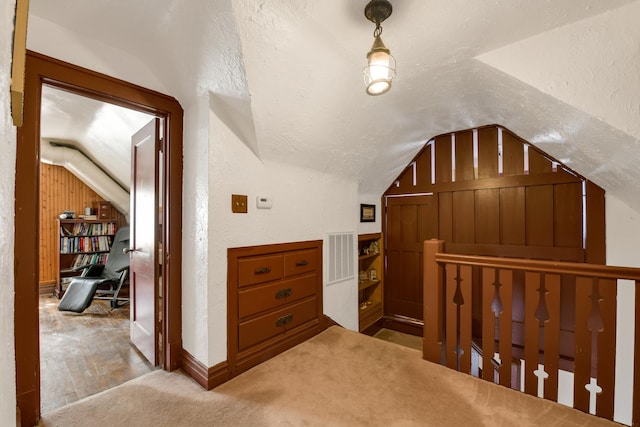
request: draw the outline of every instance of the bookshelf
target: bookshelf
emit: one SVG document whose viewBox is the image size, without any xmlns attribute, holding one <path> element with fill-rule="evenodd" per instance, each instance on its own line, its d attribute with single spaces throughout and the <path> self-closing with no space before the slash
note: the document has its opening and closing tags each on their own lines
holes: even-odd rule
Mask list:
<svg viewBox="0 0 640 427">
<path fill-rule="evenodd" d="M 359 295 L 358 299 L 359 305 L 359 327 L 360 331 L 364 331 L 383 317 L 383 275 L 384 271 L 382 239 L 382 233 L 380 233 L 358 235 L 358 262 L 359 276 L 358 287 Z"/>
<path fill-rule="evenodd" d="M 57 223 L 59 234 L 59 242 L 56 260 L 57 277 L 55 291 L 57 298 L 61 298 L 71 278 L 78 276 L 81 272 L 72 270 L 79 266 L 89 264 L 102 264 L 106 263 L 117 227 L 117 222 L 113 220 L 100 219 L 96 220 L 78 219 L 58 219 Z"/>
</svg>

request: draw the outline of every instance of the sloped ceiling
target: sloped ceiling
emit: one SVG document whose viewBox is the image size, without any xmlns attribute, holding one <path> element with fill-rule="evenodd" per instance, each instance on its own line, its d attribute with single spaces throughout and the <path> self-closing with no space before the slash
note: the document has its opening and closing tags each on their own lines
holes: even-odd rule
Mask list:
<svg viewBox="0 0 640 427">
<path fill-rule="evenodd" d="M 390 93 L 372 98 L 364 93 L 361 71 L 373 39 L 373 26 L 362 14 L 368 0 L 232 0 L 62 1 L 31 0 L 32 25 L 57 25 L 70 32 L 123 50 L 145 62 L 171 95 L 183 100 L 209 92 L 211 108 L 258 157 L 358 178 L 362 194 L 381 194 L 428 139 L 442 133 L 493 123 L 501 124 L 533 143 L 640 211 L 640 156 L 640 76 L 638 69 L 640 53 L 639 0 L 490 0 L 392 0 L 394 13 L 383 25 L 383 39 L 396 58 L 398 71 Z"/>
</svg>

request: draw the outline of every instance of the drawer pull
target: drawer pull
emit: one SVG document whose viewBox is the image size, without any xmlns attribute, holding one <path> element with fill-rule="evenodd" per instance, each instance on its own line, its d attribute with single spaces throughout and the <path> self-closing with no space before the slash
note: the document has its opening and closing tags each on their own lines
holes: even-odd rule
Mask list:
<svg viewBox="0 0 640 427">
<path fill-rule="evenodd" d="M 262 267 L 264 268 L 259 268 L 254 271 L 255 274 L 257 275 L 262 274 L 266 274 L 270 272 L 271 271 L 270 267 Z"/>
<path fill-rule="evenodd" d="M 293 320 L 293 314 L 288 314 L 288 315 L 281 317 L 276 320 L 275 324 L 277 327 L 281 327 L 284 326 L 289 323 Z"/>
<path fill-rule="evenodd" d="M 282 289 L 277 291 L 275 294 L 275 298 L 277 299 L 281 299 L 286 298 L 292 295 L 293 290 L 290 288 L 285 288 L 287 289 Z"/>
<path fill-rule="evenodd" d="M 308 265 L 308 261 L 306 260 L 301 260 L 296 262 L 296 266 L 304 266 Z"/>
</svg>

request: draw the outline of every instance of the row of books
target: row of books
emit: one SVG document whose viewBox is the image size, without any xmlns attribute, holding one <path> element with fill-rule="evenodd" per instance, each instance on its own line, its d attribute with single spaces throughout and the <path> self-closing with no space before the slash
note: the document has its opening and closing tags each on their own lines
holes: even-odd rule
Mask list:
<svg viewBox="0 0 640 427">
<path fill-rule="evenodd" d="M 94 252 L 103 251 L 109 251 L 112 243 L 112 236 L 101 236 L 73 237 L 62 237 L 60 240 L 60 253 Z"/>
<path fill-rule="evenodd" d="M 60 236 L 87 236 L 110 235 L 114 235 L 116 232 L 116 224 L 113 222 L 95 223 L 91 223 L 77 222 L 79 223 L 60 225 Z"/>
<path fill-rule="evenodd" d="M 71 266 L 72 269 L 81 266 L 91 264 L 106 264 L 108 257 L 109 253 L 96 253 L 92 254 L 81 254 L 76 256 Z"/>
</svg>

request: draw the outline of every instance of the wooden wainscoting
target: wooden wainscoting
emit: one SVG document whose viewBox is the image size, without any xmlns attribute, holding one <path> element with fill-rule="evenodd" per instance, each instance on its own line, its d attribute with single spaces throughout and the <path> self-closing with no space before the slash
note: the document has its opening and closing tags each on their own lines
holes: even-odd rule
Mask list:
<svg viewBox="0 0 640 427">
<path fill-rule="evenodd" d="M 57 277 L 56 266 L 56 247 L 59 243 L 59 231 L 56 224 L 56 220 L 61 212 L 72 209 L 78 215 L 82 215 L 86 206 L 92 206 L 93 202 L 105 200 L 66 169 L 62 167 L 41 163 L 40 170 L 40 225 L 39 274 L 40 294 L 47 294 L 53 292 Z M 114 218 L 119 225 L 126 224 L 125 216 L 114 209 Z"/>
</svg>

